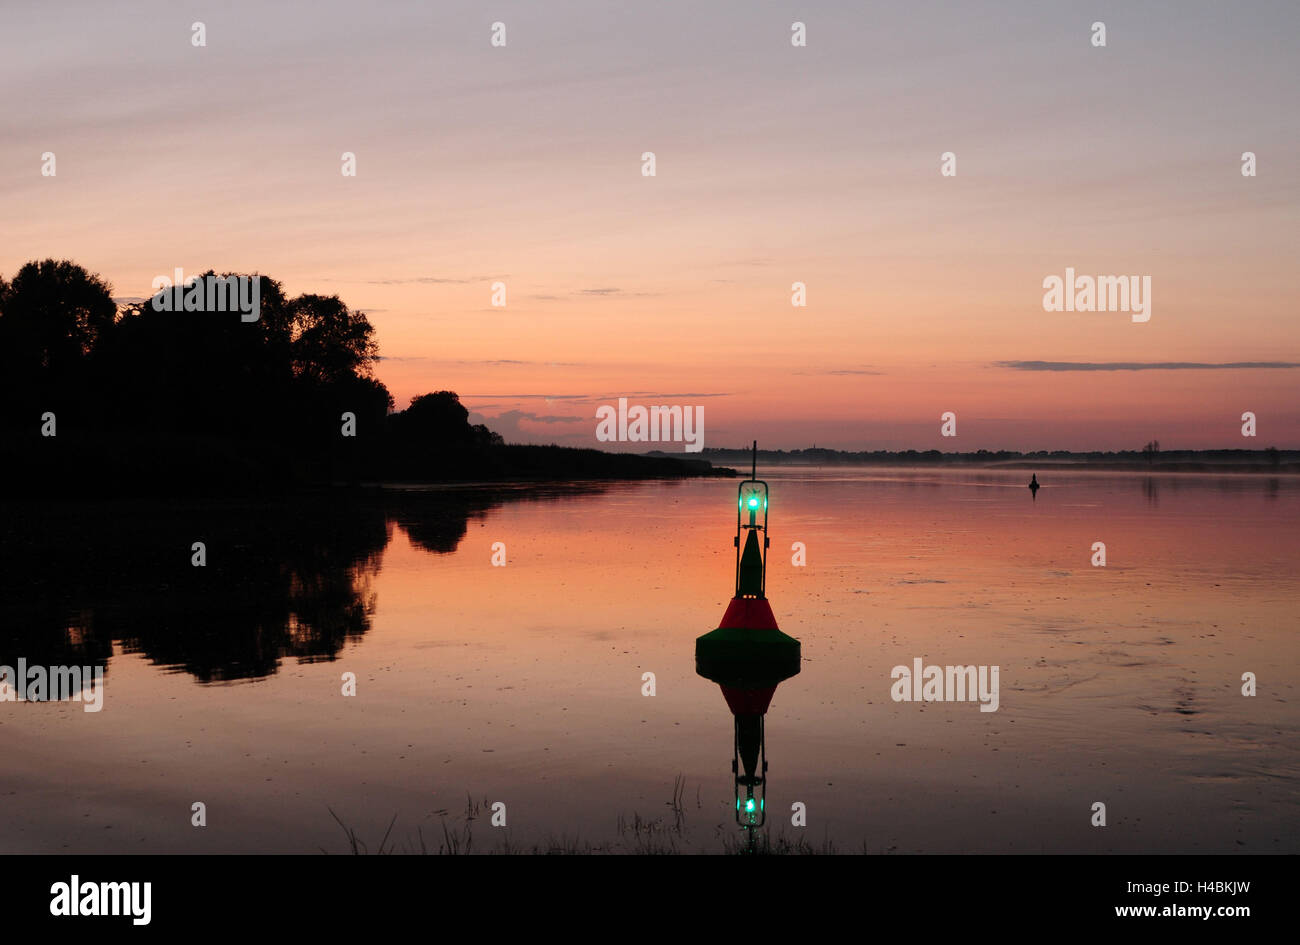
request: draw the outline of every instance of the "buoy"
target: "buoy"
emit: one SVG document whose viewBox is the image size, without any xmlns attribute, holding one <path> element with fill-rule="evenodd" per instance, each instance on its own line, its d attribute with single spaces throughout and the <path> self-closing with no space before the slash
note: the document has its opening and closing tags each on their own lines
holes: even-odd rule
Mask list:
<svg viewBox="0 0 1300 945">
<path fill-rule="evenodd" d="M 800 640 L 781 632 L 764 591 L 768 546 L 768 484 L 756 479 L 756 441 L 751 479 L 742 481 L 738 488 L 736 533 L 733 542 L 737 551 L 735 592 L 717 628 L 695 640 L 696 674 L 719 684 L 726 702 L 735 719 L 735 746 L 732 770 L 736 777 L 736 821 L 750 832 L 764 823 L 766 770 L 764 718 L 779 683 L 801 672 Z"/>
</svg>

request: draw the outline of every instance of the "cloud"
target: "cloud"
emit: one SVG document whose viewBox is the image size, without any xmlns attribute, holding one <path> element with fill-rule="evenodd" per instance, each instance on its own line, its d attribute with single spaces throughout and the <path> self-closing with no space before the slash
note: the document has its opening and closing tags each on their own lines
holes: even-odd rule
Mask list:
<svg viewBox="0 0 1300 945">
<path fill-rule="evenodd" d="M 1073 371 L 1132 371 L 1155 370 L 1228 370 L 1251 369 L 1286 369 L 1300 367 L 1299 362 L 1227 362 L 1215 363 L 1193 362 L 1063 362 L 1041 361 L 998 361 L 994 366 L 1017 370 L 1058 372 Z"/>
<path fill-rule="evenodd" d="M 580 416 L 542 415 L 513 408 L 495 416 L 487 416 L 476 411 L 469 412 L 469 422 L 473 424 L 483 424 L 493 431 L 500 434 L 507 442 L 520 443 L 543 443 L 567 441 L 581 443 L 592 439 L 594 427 L 588 418 Z M 542 436 L 520 427 L 521 421 L 551 425 L 558 424 L 583 424 L 591 428 L 571 433 L 550 433 Z"/>
<path fill-rule="evenodd" d="M 631 400 L 652 401 L 659 403 L 667 401 L 732 396 L 730 392 L 703 393 L 699 392 L 683 393 L 662 393 L 642 391 L 596 394 L 570 394 L 566 395 L 527 393 L 501 394 L 463 394 L 462 398 L 501 400 L 503 401 L 533 399 L 552 400 L 563 400 L 609 403 L 615 402 L 621 397 Z"/>
<path fill-rule="evenodd" d="M 586 422 L 587 418 L 568 415 L 541 415 L 525 411 L 509 410 L 493 418 L 486 418 L 494 422 L 500 422 L 504 419 L 516 425 L 521 419 L 533 422 L 548 424 Z"/>
<path fill-rule="evenodd" d="M 864 369 L 834 369 L 836 370 L 800 372 L 795 372 L 795 376 L 883 376 L 885 372 L 876 370 Z"/>
<path fill-rule="evenodd" d="M 617 287 L 598 287 L 580 289 L 568 294 L 533 294 L 526 297 L 531 300 L 555 302 L 581 297 L 597 297 L 642 298 L 659 296 L 663 293 L 655 292 L 630 292 Z"/>
<path fill-rule="evenodd" d="M 403 362 L 422 362 L 434 364 L 476 365 L 499 366 L 531 366 L 566 367 L 585 367 L 585 363 L 577 362 L 564 362 L 542 361 L 511 359 L 487 359 L 477 360 L 455 359 L 442 359 L 429 356 L 379 356 L 379 360 Z"/>
<path fill-rule="evenodd" d="M 378 285 L 427 284 L 470 284 L 505 278 L 505 276 L 482 276 L 466 278 L 453 278 L 429 276 L 374 280 L 368 280 L 362 284 Z"/>
<path fill-rule="evenodd" d="M 509 359 L 498 359 L 494 360 L 462 360 L 455 363 L 464 364 L 505 365 L 524 365 L 558 367 L 586 367 L 586 363 L 578 362 L 563 362 Z"/>
<path fill-rule="evenodd" d="M 619 397 L 652 399 L 658 401 L 666 401 L 676 399 L 690 399 L 720 397 L 732 396 L 732 392 L 721 392 L 705 393 L 701 392 L 673 393 L 634 392 L 606 395 L 597 399 L 606 400 L 615 400 Z"/>
<path fill-rule="evenodd" d="M 508 401 L 533 399 L 550 400 L 572 400 L 581 401 L 594 399 L 590 394 L 572 394 L 568 395 L 525 393 L 515 393 L 513 394 L 468 394 L 462 395 L 462 399 L 470 398 L 477 399 L 487 398 L 487 399 Z"/>
</svg>

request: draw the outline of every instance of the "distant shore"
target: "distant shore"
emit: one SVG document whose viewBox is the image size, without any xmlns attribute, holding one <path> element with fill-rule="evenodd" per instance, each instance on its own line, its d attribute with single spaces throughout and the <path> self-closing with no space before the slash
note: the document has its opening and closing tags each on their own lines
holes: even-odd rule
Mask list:
<svg viewBox="0 0 1300 945">
<path fill-rule="evenodd" d="M 0 485 L 8 495 L 28 499 L 36 495 L 75 496 L 81 499 L 156 495 L 207 495 L 288 494 L 353 487 L 458 484 L 627 481 L 737 476 L 735 469 L 723 468 L 694 456 L 654 456 L 542 445 L 491 445 L 441 449 L 435 440 L 409 452 L 376 450 L 369 454 L 343 440 L 332 452 L 306 458 L 290 445 L 217 437 L 171 436 L 73 431 L 46 440 L 29 435 L 0 440 Z"/>
<path fill-rule="evenodd" d="M 1094 452 L 1044 451 L 1026 453 L 1007 451 L 942 452 L 937 450 L 877 451 L 854 452 L 823 449 L 791 450 L 758 450 L 757 459 L 760 467 L 783 466 L 835 466 L 928 467 L 1039 470 L 1043 469 L 1121 471 L 1156 473 L 1179 472 L 1275 474 L 1300 474 L 1300 450 L 1271 449 L 1233 450 L 1165 451 L 1149 456 L 1141 451 Z M 748 471 L 752 453 L 743 449 L 707 448 L 697 456 L 716 465 L 729 465 Z"/>
</svg>

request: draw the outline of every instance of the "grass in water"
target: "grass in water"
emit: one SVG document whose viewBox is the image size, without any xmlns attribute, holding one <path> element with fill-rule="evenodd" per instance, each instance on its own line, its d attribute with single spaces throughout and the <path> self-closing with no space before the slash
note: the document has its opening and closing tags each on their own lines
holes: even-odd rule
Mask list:
<svg viewBox="0 0 1300 945">
<path fill-rule="evenodd" d="M 490 807 L 488 800 L 476 801 L 468 794 L 464 813 L 453 819 L 445 808 L 427 816 L 437 817 L 440 836 L 435 845 L 425 836 L 424 825 L 417 825 L 415 836 L 399 845 L 391 836 L 398 816 L 394 815 L 377 847 L 374 851 L 329 807 L 329 813 L 344 832 L 348 852 L 354 855 L 470 855 L 476 852 L 500 855 L 672 855 L 712 851 L 690 848 L 687 826 L 686 778 L 678 774 L 666 805 L 669 815 L 646 818 L 639 813 L 619 814 L 616 825 L 619 840 L 599 844 L 564 835 L 525 845 L 516 844 L 508 828 L 493 830 L 499 837 L 494 846 L 475 848 L 473 827 Z M 801 836 L 790 837 L 783 830 L 774 837 L 761 830 L 751 838 L 739 829 L 721 823 L 713 829 L 718 846 L 714 851 L 725 855 L 835 855 L 841 852 L 828 837 L 817 846 Z M 697 788 L 695 809 L 704 808 Z M 860 852 L 867 855 L 870 851 L 865 841 Z"/>
</svg>

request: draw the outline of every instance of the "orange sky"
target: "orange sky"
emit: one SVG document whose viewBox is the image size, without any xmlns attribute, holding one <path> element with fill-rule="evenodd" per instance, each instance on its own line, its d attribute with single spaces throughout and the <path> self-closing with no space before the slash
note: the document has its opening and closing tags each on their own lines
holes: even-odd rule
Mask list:
<svg viewBox="0 0 1300 945">
<path fill-rule="evenodd" d="M 921 3 L 870 11 L 845 2 L 806 12 L 808 47 L 790 46 L 791 13 L 781 5 L 678 5 L 626 10 L 599 3 L 503 4 L 488 14 L 470 4 L 226 6 L 199 14 L 144 3 L 129 14 L 74 3 L 56 17 L 43 3 L 7 7 L 1 62 L 0 274 L 36 257 L 71 258 L 110 279 L 119 298 L 147 295 L 152 277 L 174 270 L 265 271 L 294 292 L 336 293 L 371 316 L 385 360 L 378 371 L 401 405 L 425 390 L 448 388 L 507 439 L 595 446 L 595 406 L 617 401 L 705 406 L 705 444 L 942 449 L 1136 448 L 1154 436 L 1166 447 L 1300 447 L 1296 367 L 1154 369 L 1153 364 L 1300 363 L 1292 271 L 1297 222 L 1295 6 L 1099 5 L 1085 16 L 1018 2 L 975 11 Z M 1044 312 L 1042 280 L 1071 266 L 1081 274 L 1150 275 L 1152 320 L 1135 325 L 1125 313 Z M 1033 370 L 1004 361 L 1144 364 L 1143 370 Z M 207 47 L 192 47 L 190 23 L 206 15 Z M 958 437 L 938 436 L 943 411 L 958 414 Z M 1108 46 L 1090 45 L 1089 23 L 1107 21 Z M 1256 440 L 1239 435 L 1245 410 L 1259 416 Z M 1258 177 L 1240 175 L 1240 154 L 1257 153 Z M 491 22 L 506 22 L 507 46 L 490 46 Z M 790 306 L 794 281 L 807 283 L 808 307 Z M 938 173 L 943 151 L 957 154 L 957 177 Z M 341 152 L 357 154 L 357 177 L 341 176 Z M 57 154 L 57 177 L 40 176 L 43 152 Z M 507 306 L 490 306 L 492 282 L 506 283 Z M 640 174 L 645 150 L 656 152 L 657 176 Z"/>
</svg>

